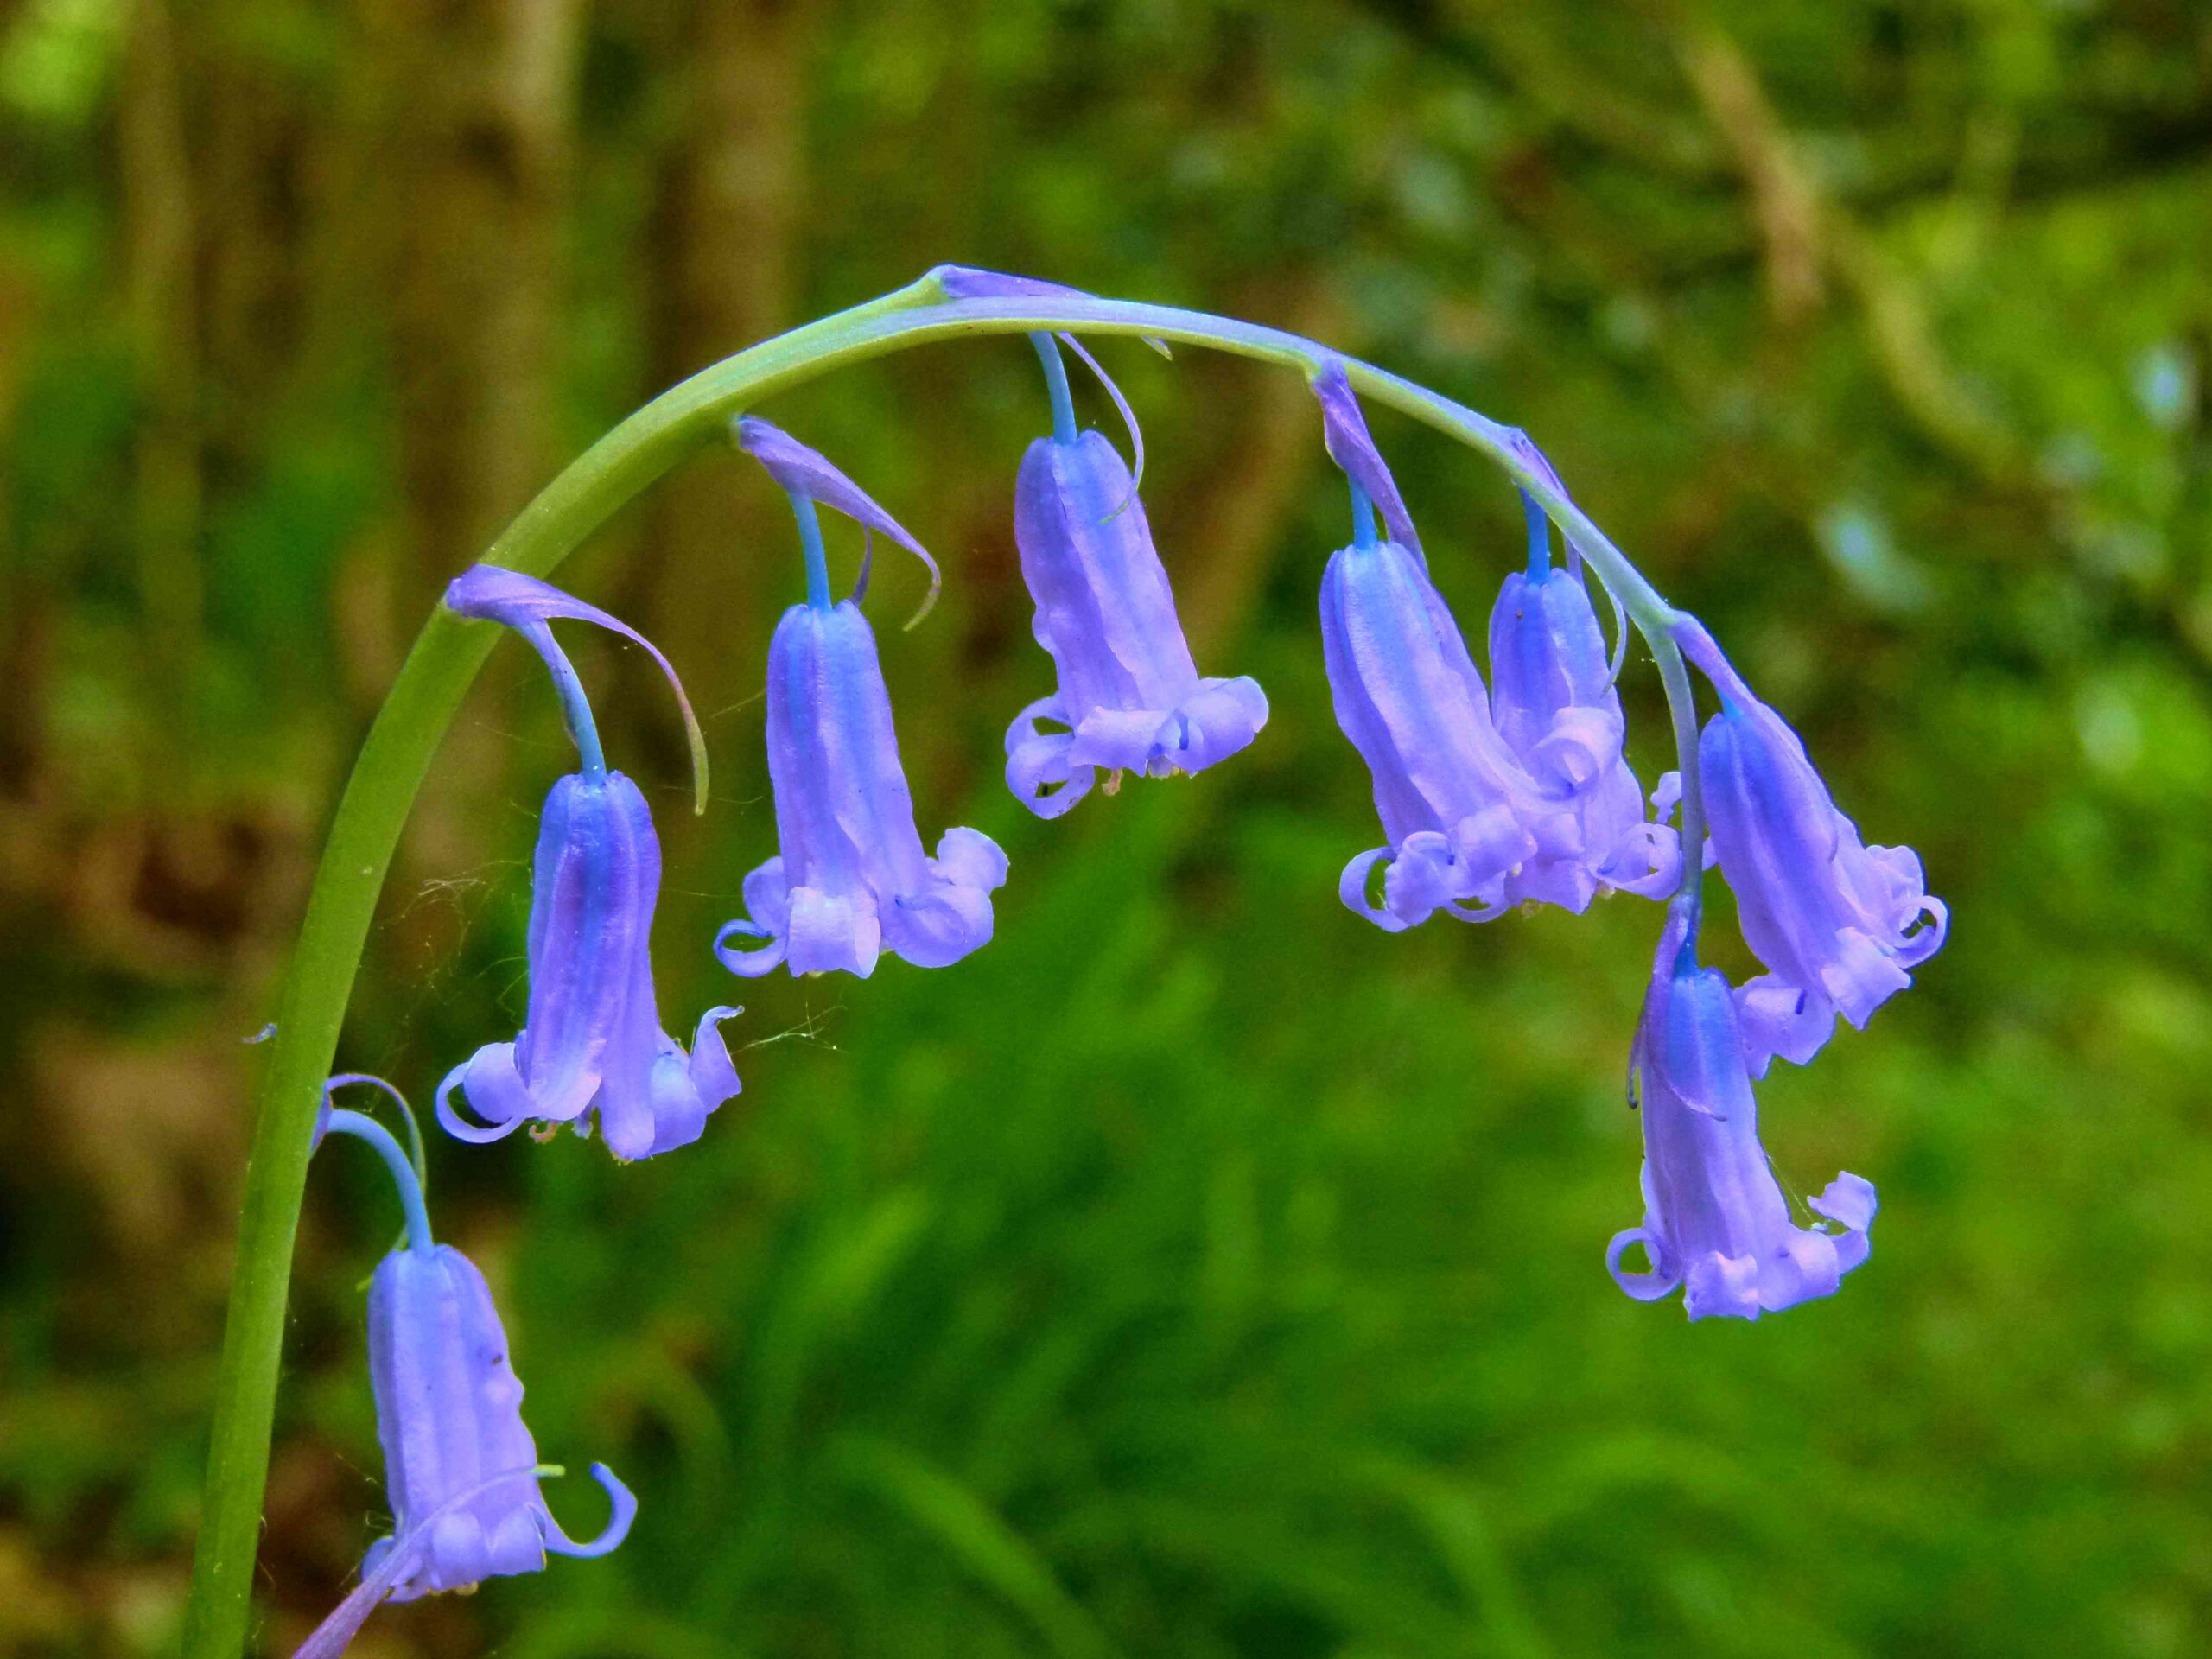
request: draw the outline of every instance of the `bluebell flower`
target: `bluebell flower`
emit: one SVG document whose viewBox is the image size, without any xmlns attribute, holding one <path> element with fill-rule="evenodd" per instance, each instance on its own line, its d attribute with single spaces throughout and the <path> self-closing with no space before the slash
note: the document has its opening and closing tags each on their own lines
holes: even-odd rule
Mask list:
<svg viewBox="0 0 2212 1659">
<path fill-rule="evenodd" d="M 1713 854 L 1735 897 L 1744 938 L 1769 972 L 1748 982 L 1736 995 L 1751 1074 L 1763 1077 L 1775 1055 L 1804 1065 L 1831 1037 L 1838 1014 L 1861 1028 L 1881 1002 L 1911 984 L 1910 972 L 1942 948 L 1948 931 L 1948 908 L 1926 891 L 1921 860 L 1909 847 L 1865 846 L 1853 823 L 1839 811 L 1796 731 L 1750 690 L 1701 625 L 1689 620 L 1675 630 L 1681 646 L 1721 695 L 1722 709 L 1703 728 L 1699 748 L 1699 770 Z"/>
<path fill-rule="evenodd" d="M 1664 930 L 1636 1039 L 1632 1063 L 1635 1100 L 1640 1104 L 1645 1154 L 1641 1179 L 1645 1212 L 1643 1225 L 1617 1234 L 1607 1249 L 1607 1266 L 1624 1292 L 1640 1300 L 1657 1300 L 1681 1286 L 1688 1317 L 1757 1317 L 1834 1293 L 1842 1277 L 1866 1261 L 1877 1199 L 1873 1185 L 1857 1175 L 1840 1173 L 1807 1208 L 1829 1225 L 1797 1226 L 1758 1138 L 1756 1106 L 1729 982 L 1718 970 L 1699 967 L 1694 948 L 1677 915 Z M 1627 1271 L 1622 1259 L 1638 1244 L 1648 1257 L 1648 1271 Z"/>
<path fill-rule="evenodd" d="M 509 1345 L 481 1272 L 454 1248 L 433 1243 L 417 1174 L 388 1131 L 366 1116 L 329 1107 L 327 1091 L 317 1128 L 365 1140 L 384 1158 L 398 1188 L 407 1218 L 406 1241 L 383 1259 L 372 1279 L 367 1305 L 371 1378 L 395 1532 L 372 1545 L 363 1561 L 363 1583 L 302 1647 L 296 1659 L 324 1659 L 340 1651 L 377 1603 L 472 1588 L 487 1578 L 540 1572 L 549 1551 L 579 1557 L 603 1556 L 624 1541 L 636 1511 L 635 1497 L 602 1464 L 590 1468 L 613 1502 L 613 1516 L 599 1537 L 583 1544 L 570 1540 L 550 1513 L 538 1481 L 545 1472 L 519 1408 L 524 1390 L 511 1363 Z M 397 1094 L 378 1078 L 340 1077 L 331 1083 L 368 1082 Z"/>
<path fill-rule="evenodd" d="M 1465 921 L 1487 921 L 1504 913 L 1534 880 L 1532 869 L 1584 856 L 1585 842 L 1571 789 L 1535 779 L 1493 724 L 1487 692 L 1450 610 L 1431 582 L 1409 514 L 1370 436 L 1341 365 L 1332 365 L 1315 380 L 1329 451 L 1352 482 L 1356 539 L 1332 556 L 1322 582 L 1320 608 L 1325 656 L 1338 723 L 1367 762 L 1387 844 L 1353 857 L 1341 875 L 1338 893 L 1346 906 L 1390 932 L 1420 924 L 1440 910 Z M 1367 893 L 1374 868 L 1387 863 L 1380 906 Z M 1390 534 L 1378 540 L 1373 515 L 1378 506 Z"/>
<path fill-rule="evenodd" d="M 582 760 L 581 770 L 553 785 L 542 817 L 535 857 L 528 936 L 529 993 L 524 1028 L 513 1041 L 489 1044 L 446 1077 L 437 1092 L 437 1116 L 450 1134 L 475 1142 L 498 1139 L 525 1122 L 573 1123 L 588 1134 L 594 1121 L 616 1158 L 639 1160 L 697 1140 L 709 1116 L 741 1087 L 717 1027 L 739 1009 L 712 1007 L 700 1020 L 690 1052 L 661 1028 L 648 946 L 661 875 L 660 849 L 645 800 L 633 781 L 606 767 L 588 701 L 547 623 L 554 617 L 590 620 L 645 645 L 675 686 L 693 745 L 697 799 L 705 798 L 704 744 L 674 671 L 650 642 L 613 617 L 526 575 L 480 563 L 450 584 L 445 603 L 460 615 L 500 621 L 521 632 L 547 662 Z M 482 1126 L 464 1121 L 452 1102 L 458 1089 Z"/>
<path fill-rule="evenodd" d="M 1091 362 L 1130 426 L 1137 477 L 1096 429 L 1078 432 L 1058 348 L 1048 334 L 1033 336 L 1047 375 L 1056 429 L 1030 444 L 1017 474 L 1014 529 L 1024 575 L 1034 604 L 1033 635 L 1055 661 L 1058 690 L 1021 710 L 1006 735 L 1007 783 L 1017 799 L 1041 817 L 1058 817 L 1090 791 L 1099 772 L 1160 777 L 1198 772 L 1248 746 L 1268 717 L 1266 696 L 1249 677 L 1200 678 L 1179 623 L 1172 592 L 1136 489 L 1142 466 L 1141 438 L 1134 416 L 1110 380 Z"/>
<path fill-rule="evenodd" d="M 780 853 L 751 872 L 742 885 L 748 918 L 727 923 L 714 943 L 716 955 L 733 973 L 756 977 L 785 964 L 793 975 L 842 970 L 867 977 L 885 950 L 923 967 L 949 966 L 989 940 L 994 925 L 990 893 L 1004 883 L 1007 861 L 994 841 L 970 828 L 948 830 L 931 858 L 924 854 L 873 633 L 855 597 L 831 603 L 816 504 L 827 505 L 927 558 L 919 543 L 823 458 L 762 420 L 748 416 L 738 427 L 740 446 L 757 457 L 791 497 L 807 554 L 810 600 L 786 611 L 773 632 L 767 669 L 766 739 Z M 731 943 L 736 938 L 767 941 L 750 950 Z"/>
<path fill-rule="evenodd" d="M 1621 891 L 1656 898 L 1672 892 L 1681 878 L 1679 842 L 1673 829 L 1647 818 L 1642 787 L 1624 757 L 1625 721 L 1614 685 L 1618 660 L 1611 663 L 1578 561 L 1555 568 L 1549 557 L 1549 523 L 1539 504 L 1523 495 L 1530 541 L 1528 569 L 1508 575 L 1491 615 L 1489 635 L 1494 724 L 1506 745 L 1541 788 L 1569 802 L 1579 825 L 1579 850 L 1571 855 L 1530 860 L 1506 882 L 1506 902 L 1545 901 L 1580 913 L 1599 892 Z"/>
</svg>

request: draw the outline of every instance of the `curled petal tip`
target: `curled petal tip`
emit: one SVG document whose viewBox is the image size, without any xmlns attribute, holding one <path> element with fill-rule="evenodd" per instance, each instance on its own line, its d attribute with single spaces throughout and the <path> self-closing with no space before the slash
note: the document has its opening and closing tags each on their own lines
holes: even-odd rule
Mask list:
<svg viewBox="0 0 2212 1659">
<path fill-rule="evenodd" d="M 610 1553 L 626 1541 L 639 1509 L 634 1495 L 604 1464 L 594 1462 L 589 1465 L 589 1472 L 607 1493 L 613 1510 L 607 1526 L 596 1538 L 581 1544 L 571 1540 L 547 1512 L 547 1550 L 580 1559 L 599 1558 Z"/>
<path fill-rule="evenodd" d="M 526 1120 L 520 1116 L 502 1123 L 474 1125 L 461 1118 L 450 1102 L 453 1092 L 461 1086 L 474 1060 L 454 1066 L 441 1083 L 435 1096 L 435 1110 L 440 1123 L 450 1135 L 473 1144 L 490 1144 L 507 1137 Z"/>
</svg>

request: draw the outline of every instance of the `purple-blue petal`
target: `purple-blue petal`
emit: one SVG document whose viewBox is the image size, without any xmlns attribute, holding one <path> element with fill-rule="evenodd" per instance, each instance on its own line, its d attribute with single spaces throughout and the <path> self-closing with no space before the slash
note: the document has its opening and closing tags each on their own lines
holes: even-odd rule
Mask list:
<svg viewBox="0 0 2212 1659">
<path fill-rule="evenodd" d="M 1537 861 L 1510 887 L 1511 902 L 1546 902 L 1580 912 L 1599 892 L 1622 891 L 1656 898 L 1671 892 L 1680 879 L 1680 855 L 1675 830 L 1646 817 L 1642 789 L 1624 756 L 1624 721 L 1599 626 L 1581 575 L 1567 569 L 1550 567 L 1536 576 L 1516 571 L 1506 578 L 1491 619 L 1491 709 L 1499 734 L 1534 780 L 1572 817 L 1576 831 L 1573 848 Z"/>
<path fill-rule="evenodd" d="M 543 1567 L 547 1538 L 556 1531 L 534 1474 L 538 1456 L 520 1411 L 523 1389 L 512 1367 L 505 1336 L 481 1274 L 461 1252 L 442 1244 L 428 1252 L 397 1249 L 380 1263 L 371 1282 L 368 1314 L 371 1377 L 397 1538 L 410 1560 L 390 1590 L 391 1599 L 405 1601 L 435 1592 L 465 1590 L 489 1577 L 537 1572 Z M 395 1545 L 388 1541 L 372 1551 L 367 1568 L 372 1573 Z"/>
</svg>

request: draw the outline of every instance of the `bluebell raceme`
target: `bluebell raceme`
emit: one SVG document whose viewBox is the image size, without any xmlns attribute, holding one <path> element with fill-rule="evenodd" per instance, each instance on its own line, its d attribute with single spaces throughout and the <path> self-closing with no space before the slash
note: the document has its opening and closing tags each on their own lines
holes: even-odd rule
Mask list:
<svg viewBox="0 0 2212 1659">
<path fill-rule="evenodd" d="M 1311 374 L 1325 447 L 1350 486 L 1354 533 L 1328 560 L 1319 586 L 1320 646 L 1337 722 L 1367 768 L 1382 840 L 1343 866 L 1338 896 L 1354 913 L 1393 933 L 1442 915 L 1482 924 L 1534 905 L 1580 914 L 1607 893 L 1669 901 L 1631 1055 L 1643 1147 L 1642 1222 L 1613 1238 L 1605 1260 L 1622 1291 L 1648 1301 L 1681 1292 L 1688 1317 L 1757 1317 L 1830 1294 L 1868 1259 L 1875 1188 L 1848 1173 L 1794 1211 L 1761 1143 L 1753 1084 L 1777 1057 L 1808 1063 L 1844 1021 L 1860 1027 L 1943 944 L 1948 919 L 1910 849 L 1865 844 L 1789 724 L 1753 691 L 1701 624 L 1649 595 L 1637 620 L 1680 697 L 1694 664 L 1719 701 L 1694 743 L 1692 802 L 1672 772 L 1647 796 L 1628 756 L 1629 724 L 1615 681 L 1629 645 L 1621 582 L 1610 585 L 1620 638 L 1609 653 L 1590 583 L 1625 566 L 1595 542 L 1542 453 L 1522 433 L 1488 428 L 1522 484 L 1528 552 L 1497 590 L 1478 668 L 1342 362 L 1322 355 Z M 714 954 L 734 975 L 871 974 L 886 952 L 919 968 L 949 968 L 990 942 L 1008 859 L 988 835 L 956 826 L 925 850 L 866 597 L 869 560 L 844 598 L 832 594 L 818 509 L 841 513 L 923 560 L 936 598 L 939 570 L 922 543 L 823 454 L 750 414 L 731 435 L 789 497 L 804 557 L 806 594 L 778 619 L 767 645 L 766 744 L 777 849 L 743 878 L 744 912 L 715 935 Z M 644 793 L 604 760 L 588 697 L 551 626 L 576 620 L 621 633 L 653 654 L 681 704 L 704 810 L 705 745 L 674 669 L 645 638 L 607 613 L 522 573 L 480 564 L 451 583 L 448 608 L 516 631 L 546 662 L 580 759 L 548 793 L 533 860 L 524 1027 L 453 1068 L 437 1090 L 438 1118 L 459 1139 L 491 1141 L 524 1124 L 572 1125 L 629 1161 L 690 1144 L 741 1085 L 719 1027 L 736 1008 L 708 1008 L 684 1046 L 661 1027 L 650 957 L 661 850 Z M 1007 785 L 1029 812 L 1055 819 L 1106 781 L 1200 773 L 1255 743 L 1269 703 L 1254 679 L 1200 672 L 1141 492 L 1143 437 L 1127 401 L 1072 335 L 1035 333 L 1054 429 L 1030 443 L 1013 476 L 1013 531 L 1052 689 L 1016 715 L 1005 738 Z M 369 1296 L 370 1358 L 395 1532 L 369 1552 L 361 1586 L 302 1653 L 327 1659 L 375 1605 L 542 1568 L 547 1551 L 600 1554 L 620 1542 L 635 1504 L 602 1468 L 616 1515 L 600 1540 L 575 1546 L 551 1519 L 500 1323 L 480 1273 L 452 1247 L 436 1244 L 389 1135 L 379 1143 L 410 1200 L 410 1241 L 377 1268 Z M 1763 972 L 1739 987 L 1698 958 L 1700 875 L 1716 863 Z M 948 266 L 935 274 L 948 299 L 1081 313 L 1088 297 L 1052 283 Z M 1102 432 L 1079 426 L 1059 352 L 1063 341 L 1092 366 L 1128 425 L 1134 467 Z M 1695 862 L 1686 871 L 1676 810 L 1701 820 Z M 376 1140 L 358 1114 L 325 1115 L 332 1127 Z M 1576 530 L 1555 562 L 1549 513 Z M 1675 711 L 1686 751 L 1695 713 Z"/>
</svg>

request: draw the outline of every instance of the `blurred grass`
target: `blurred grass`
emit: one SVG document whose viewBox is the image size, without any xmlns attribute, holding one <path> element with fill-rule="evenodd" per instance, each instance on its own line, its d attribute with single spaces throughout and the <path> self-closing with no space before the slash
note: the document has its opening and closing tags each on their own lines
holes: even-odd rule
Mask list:
<svg viewBox="0 0 2212 1659">
<path fill-rule="evenodd" d="M 779 400 L 774 418 L 829 449 L 947 560 L 947 601 L 925 628 L 880 635 L 925 835 L 972 823 L 1013 856 L 993 945 L 954 969 L 745 987 L 743 1094 L 683 1154 L 620 1170 L 588 1144 L 431 1145 L 435 1221 L 493 1277 L 544 1456 L 609 1462 L 642 1496 L 637 1533 L 615 1557 L 377 1616 L 362 1656 L 1104 1656 L 2193 1655 L 2212 1640 L 2212 1157 L 2203 1079 L 2212 1059 L 2212 34 L 2182 4 L 1765 7 L 670 5 L 516 6 L 573 48 L 565 79 L 513 80 L 489 9 L 326 9 L 275 0 L 174 19 L 155 0 L 69 0 L 0 19 L 0 1651 L 61 1659 L 166 1650 L 188 1554 L 249 1071 L 321 819 L 408 631 L 512 499 L 652 390 L 750 337 L 961 259 L 1308 328 L 1530 429 L 1586 505 L 1797 722 L 1869 839 L 1917 846 L 1955 931 L 1914 992 L 1761 1090 L 1767 1145 L 1800 1189 L 1852 1168 L 1881 1189 L 1873 1260 L 1836 1299 L 1747 1328 L 1698 1326 L 1618 1294 L 1601 1252 L 1639 1209 L 1622 1069 L 1657 913 L 1636 900 L 1386 938 L 1336 904 L 1336 871 L 1376 835 L 1363 776 L 1331 719 L 1313 626 L 1313 583 L 1344 521 L 1301 401 L 1234 365 L 1112 353 L 1152 439 L 1147 500 L 1209 671 L 1254 673 L 1275 711 L 1254 749 L 1196 781 L 1138 782 L 1040 825 L 999 787 L 1003 722 L 1044 687 L 1007 524 L 1013 465 L 1045 417 L 1026 347 L 933 349 Z M 704 947 L 771 842 L 756 683 L 798 561 L 764 486 L 713 459 L 611 527 L 569 577 L 669 645 L 708 719 L 718 798 L 695 824 L 664 691 L 636 653 L 579 642 L 612 752 L 654 799 L 669 855 L 656 963 L 671 1028 L 731 992 Z M 518 1021 L 531 821 L 567 751 L 535 664 L 502 650 L 434 776 L 370 952 L 342 1058 L 424 1096 L 445 1066 Z M 314 1177 L 262 1569 L 268 1651 L 285 1652 L 337 1597 L 385 1516 L 362 1354 L 360 1281 L 393 1224 L 378 1172 L 340 1158 Z M 1477 630 L 1518 535 L 1496 477 L 1395 420 L 1379 424 L 1459 615 Z M 1638 766 L 1666 765 L 1656 690 L 1640 662 L 1627 681 Z M 904 615 L 919 582 L 887 565 L 878 616 Z M 572 1480 L 552 1500 L 582 1526 L 601 1500 Z"/>
</svg>

